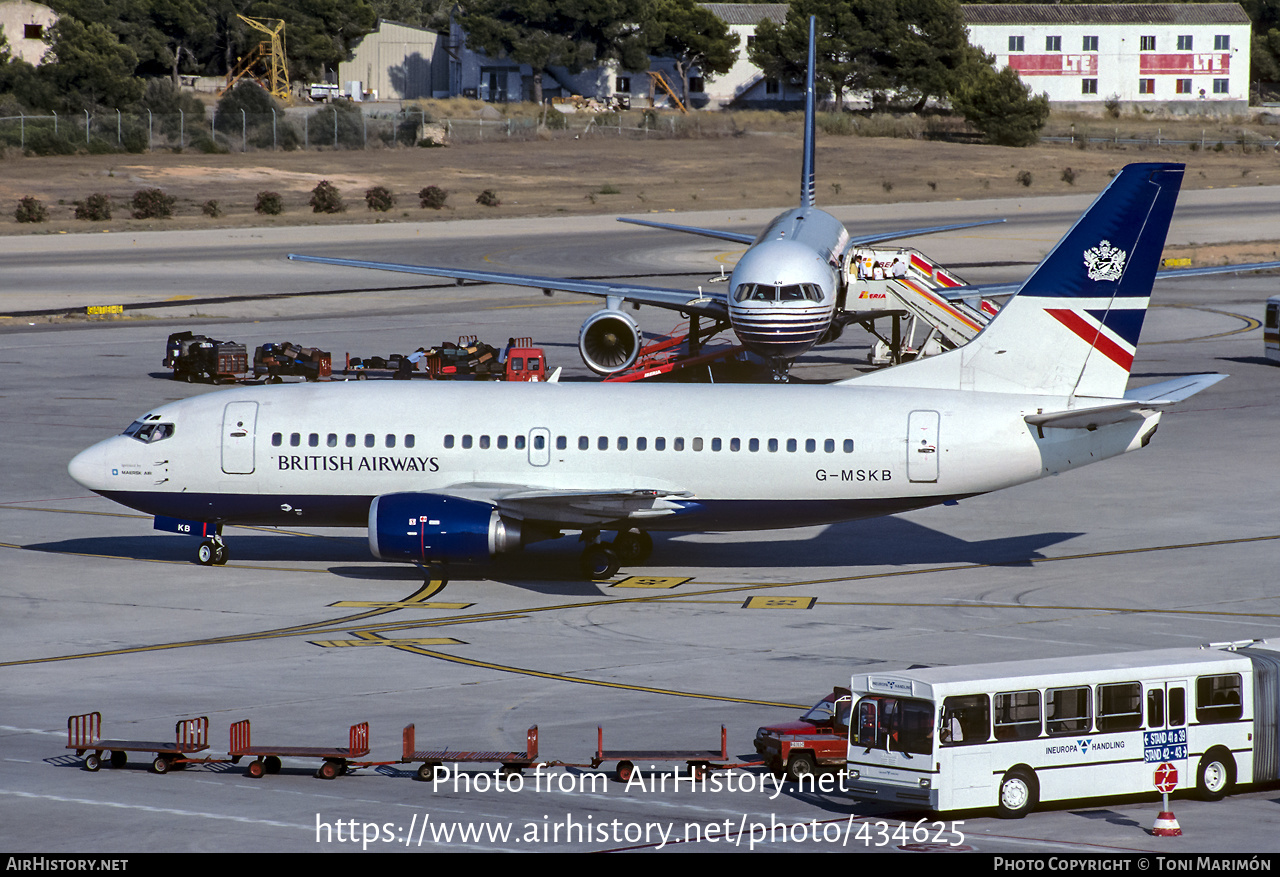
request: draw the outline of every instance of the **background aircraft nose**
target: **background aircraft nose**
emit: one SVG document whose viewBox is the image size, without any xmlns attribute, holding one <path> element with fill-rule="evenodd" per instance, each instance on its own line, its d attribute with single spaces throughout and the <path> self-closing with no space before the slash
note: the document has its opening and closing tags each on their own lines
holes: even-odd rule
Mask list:
<svg viewBox="0 0 1280 877">
<path fill-rule="evenodd" d="M 70 475 L 76 482 L 89 489 L 96 490 L 104 486 L 105 474 L 105 450 L 101 442 L 83 451 L 74 457 L 68 464 L 68 471 Z"/>
</svg>

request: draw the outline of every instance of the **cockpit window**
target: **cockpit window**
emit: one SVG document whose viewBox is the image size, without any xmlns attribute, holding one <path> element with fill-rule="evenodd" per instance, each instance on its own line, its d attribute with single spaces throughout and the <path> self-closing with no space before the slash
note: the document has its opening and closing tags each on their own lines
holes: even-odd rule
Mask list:
<svg viewBox="0 0 1280 877">
<path fill-rule="evenodd" d="M 821 302 L 823 297 L 821 285 L 815 284 L 791 284 L 779 286 L 764 284 L 743 283 L 734 292 L 734 301 L 781 302 L 802 301 Z"/>
<path fill-rule="evenodd" d="M 146 420 L 140 420 L 134 422 L 122 433 L 144 443 L 152 443 L 172 437 L 174 433 L 174 424 L 157 422 Z"/>
</svg>

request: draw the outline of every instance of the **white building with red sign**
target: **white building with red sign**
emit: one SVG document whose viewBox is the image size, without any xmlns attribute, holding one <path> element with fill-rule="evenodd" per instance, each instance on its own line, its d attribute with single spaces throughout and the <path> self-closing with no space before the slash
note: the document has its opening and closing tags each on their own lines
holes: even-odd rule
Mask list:
<svg viewBox="0 0 1280 877">
<path fill-rule="evenodd" d="M 1035 93 L 1044 93 L 1057 105 L 1083 104 L 1097 106 L 1113 100 L 1125 104 L 1159 105 L 1174 111 L 1246 112 L 1249 98 L 1250 20 L 1238 3 L 1181 4 L 1045 5 L 962 5 L 972 44 L 995 56 L 996 68 L 1012 67 Z"/>
</svg>

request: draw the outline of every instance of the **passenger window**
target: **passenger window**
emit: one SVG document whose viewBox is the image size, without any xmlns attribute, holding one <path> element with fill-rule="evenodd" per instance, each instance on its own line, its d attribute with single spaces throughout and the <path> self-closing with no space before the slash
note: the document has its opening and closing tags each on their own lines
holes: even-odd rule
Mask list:
<svg viewBox="0 0 1280 877">
<path fill-rule="evenodd" d="M 664 437 L 656 437 L 654 443 L 654 451 L 661 451 L 665 450 L 666 445 L 666 441 Z"/>
<path fill-rule="evenodd" d="M 645 451 L 647 448 L 647 437 L 637 437 L 636 442 L 636 449 L 639 451 Z"/>
<path fill-rule="evenodd" d="M 769 452 L 773 453 L 778 451 L 779 446 L 779 442 L 776 438 L 772 438 L 768 440 L 768 448 Z"/>
<path fill-rule="evenodd" d="M 748 441 L 748 450 L 753 453 L 759 451 L 760 444 L 759 443 L 759 439 L 753 438 Z"/>
<path fill-rule="evenodd" d="M 331 433 L 327 435 L 326 441 L 327 447 L 334 448 L 338 446 L 338 439 L 337 434 Z"/>
<path fill-rule="evenodd" d="M 673 439 L 673 451 L 684 451 L 684 437 L 677 437 Z"/>
<path fill-rule="evenodd" d="M 622 451 L 627 450 L 628 446 L 628 441 L 627 437 L 618 437 L 616 441 L 616 446 L 617 450 Z"/>
<path fill-rule="evenodd" d="M 290 447 L 297 447 L 301 445 L 301 435 L 298 433 L 293 433 L 290 437 Z"/>
<path fill-rule="evenodd" d="M 1228 674 L 1219 676 L 1201 677 L 1196 680 L 1196 721 L 1200 723 L 1221 723 L 1239 720 L 1242 715 L 1241 688 L 1241 678 L 1239 674 Z"/>
<path fill-rule="evenodd" d="M 808 453 L 815 453 L 817 448 L 815 439 L 807 439 L 805 443 L 805 451 Z"/>
<path fill-rule="evenodd" d="M 851 439 L 845 439 L 843 443 L 843 449 L 846 454 L 854 452 L 854 441 Z"/>
<path fill-rule="evenodd" d="M 473 444 L 473 437 L 469 434 L 465 434 L 462 436 L 462 440 L 461 444 L 463 449 L 468 449 L 472 448 Z"/>
<path fill-rule="evenodd" d="M 519 450 L 524 450 L 526 446 L 526 439 L 524 435 L 517 435 L 514 439 L 514 449 Z"/>
<path fill-rule="evenodd" d="M 797 452 L 797 440 L 793 438 L 789 438 L 786 443 L 786 448 L 787 452 L 792 453 Z"/>
<path fill-rule="evenodd" d="M 824 441 L 824 453 L 835 453 L 835 443 L 834 439 L 829 438 Z"/>
<path fill-rule="evenodd" d="M 563 450 L 567 449 L 567 437 L 562 435 L 556 437 L 556 450 Z"/>
<path fill-rule="evenodd" d="M 692 448 L 695 452 L 699 452 L 703 450 L 703 439 L 700 437 L 694 437 L 692 440 Z"/>
<path fill-rule="evenodd" d="M 345 439 L 345 443 L 347 447 L 352 448 L 356 447 L 356 443 L 357 439 L 355 434 L 347 434 Z"/>
<path fill-rule="evenodd" d="M 578 450 L 587 450 L 589 447 L 589 441 L 588 437 L 584 436 L 580 436 L 578 440 Z"/>
<path fill-rule="evenodd" d="M 1052 689 L 1047 691 L 1047 722 L 1046 731 L 1051 736 L 1055 736 L 1088 732 L 1091 722 L 1090 688 L 1085 687 Z"/>
<path fill-rule="evenodd" d="M 1099 732 L 1134 730 L 1140 728 L 1142 723 L 1141 706 L 1141 684 L 1136 682 L 1097 685 L 1097 716 L 1096 727 Z"/>
<path fill-rule="evenodd" d="M 1184 688 L 1179 687 L 1168 689 L 1168 727 L 1183 727 L 1186 723 L 1186 692 Z"/>
<path fill-rule="evenodd" d="M 604 436 L 599 436 L 597 440 L 597 449 L 603 451 L 608 450 L 609 445 L 608 438 Z"/>
<path fill-rule="evenodd" d="M 486 435 L 481 435 L 479 438 L 479 447 L 482 449 L 488 449 L 490 446 L 490 436 Z"/>
<path fill-rule="evenodd" d="M 404 448 L 415 448 L 415 434 L 406 434 L 404 441 Z"/>
<path fill-rule="evenodd" d="M 376 437 L 372 434 L 366 434 L 364 437 L 364 446 L 367 448 L 374 448 L 376 445 Z"/>
<path fill-rule="evenodd" d="M 536 435 L 533 439 L 533 450 L 542 450 L 546 448 L 546 441 L 544 436 L 540 435 Z"/>
<path fill-rule="evenodd" d="M 501 435 L 497 437 L 497 449 L 508 449 L 508 437 L 505 435 Z"/>
<path fill-rule="evenodd" d="M 308 437 L 308 447 L 319 447 L 319 435 L 315 433 L 311 433 Z"/>
<path fill-rule="evenodd" d="M 741 443 L 739 438 L 731 438 L 729 445 L 730 451 L 735 452 L 740 451 L 741 447 Z"/>
<path fill-rule="evenodd" d="M 396 445 L 396 436 L 393 434 L 387 434 L 385 437 L 385 447 L 390 448 L 394 448 Z"/>
<path fill-rule="evenodd" d="M 721 439 L 717 437 L 712 439 L 711 445 L 711 449 L 713 452 L 717 452 L 721 451 L 722 447 Z"/>
<path fill-rule="evenodd" d="M 987 695 L 950 696 L 944 699 L 939 738 L 943 745 L 962 745 L 987 742 L 989 736 L 990 720 L 989 701 Z"/>
<path fill-rule="evenodd" d="M 450 434 L 446 434 L 444 438 L 444 446 L 446 449 L 450 449 L 454 447 L 455 439 L 454 435 Z"/>
<path fill-rule="evenodd" d="M 1041 711 L 1040 692 L 1036 690 L 1000 693 L 995 696 L 994 723 L 995 739 L 999 741 L 1032 739 L 1041 736 Z"/>
<path fill-rule="evenodd" d="M 1152 729 L 1164 728 L 1164 691 L 1160 688 L 1153 688 L 1148 690 L 1147 697 L 1147 728 Z"/>
<path fill-rule="evenodd" d="M 283 442 L 283 437 L 281 433 L 277 432 L 273 434 L 271 440 L 271 445 L 277 447 L 282 446 Z"/>
</svg>

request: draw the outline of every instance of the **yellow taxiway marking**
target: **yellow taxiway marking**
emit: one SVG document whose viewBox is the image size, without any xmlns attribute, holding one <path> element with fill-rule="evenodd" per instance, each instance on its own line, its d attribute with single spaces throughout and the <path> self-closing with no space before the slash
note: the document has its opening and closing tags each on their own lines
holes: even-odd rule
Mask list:
<svg viewBox="0 0 1280 877">
<path fill-rule="evenodd" d="M 1164 307 L 1196 310 L 1237 319 L 1243 321 L 1244 325 L 1235 329 L 1208 335 L 1182 339 L 1174 339 L 1144 342 L 1150 344 L 1182 343 L 1215 339 L 1226 337 L 1255 330 L 1262 325 L 1260 321 L 1252 317 L 1216 309 L 1193 305 L 1179 304 L 1158 304 L 1150 307 Z"/>
<path fill-rule="evenodd" d="M 637 588 L 660 589 L 671 589 L 692 580 L 692 577 L 629 576 L 617 582 L 610 584 L 610 588 Z"/>
<path fill-rule="evenodd" d="M 775 597 L 753 596 L 746 598 L 741 607 L 745 609 L 811 609 L 818 602 L 816 597 Z"/>
<path fill-rule="evenodd" d="M 395 601 L 390 602 L 376 601 L 338 601 L 327 605 L 333 608 L 363 608 L 392 610 L 397 609 L 411 609 L 415 608 L 460 610 L 468 608 L 475 604 L 468 602 L 449 603 L 445 602 Z"/>
<path fill-rule="evenodd" d="M 373 639 L 338 640 L 326 640 L 308 641 L 313 645 L 324 647 L 395 646 L 403 645 L 426 646 L 467 645 L 465 641 L 447 637 L 435 638 L 424 637 L 425 638 Z"/>
</svg>

